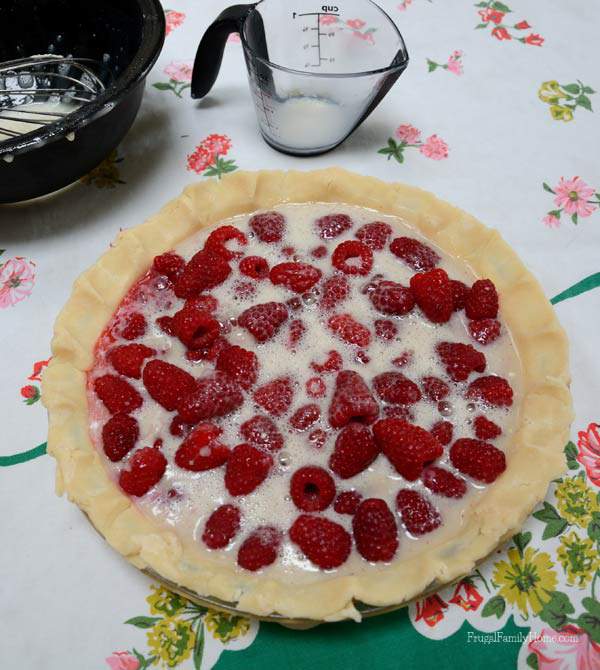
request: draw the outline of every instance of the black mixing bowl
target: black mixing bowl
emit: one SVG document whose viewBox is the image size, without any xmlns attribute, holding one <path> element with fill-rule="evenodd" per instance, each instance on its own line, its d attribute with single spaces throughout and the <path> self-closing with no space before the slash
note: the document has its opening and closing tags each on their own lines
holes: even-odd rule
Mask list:
<svg viewBox="0 0 600 670">
<path fill-rule="evenodd" d="M 146 75 L 158 57 L 164 41 L 165 29 L 164 12 L 158 0 L 94 0 L 90 3 L 79 0 L 0 0 L 0 62 L 41 54 L 55 54 L 80 58 L 90 58 L 105 64 L 101 78 L 106 80 L 106 90 L 99 96 L 60 121 L 21 136 L 0 142 L 0 203 L 16 202 L 40 196 L 57 190 L 75 181 L 101 162 L 120 142 L 133 123 L 141 102 Z"/>
</svg>

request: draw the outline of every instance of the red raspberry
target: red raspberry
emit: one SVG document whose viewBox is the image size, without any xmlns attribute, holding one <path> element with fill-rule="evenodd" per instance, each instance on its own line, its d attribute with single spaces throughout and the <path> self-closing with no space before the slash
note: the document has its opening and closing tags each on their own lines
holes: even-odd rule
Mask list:
<svg viewBox="0 0 600 670">
<path fill-rule="evenodd" d="M 441 525 L 441 517 L 438 510 L 426 499 L 422 495 L 416 491 L 408 489 L 402 489 L 397 493 L 396 501 L 402 520 L 407 531 L 413 535 L 418 536 L 431 532 Z"/>
<path fill-rule="evenodd" d="M 492 445 L 483 441 L 469 438 L 462 438 L 453 443 L 449 453 L 452 465 L 462 473 L 482 482 L 491 483 L 506 469 L 506 461 L 504 453 Z"/>
<path fill-rule="evenodd" d="M 276 265 L 270 270 L 269 277 L 271 281 L 274 285 L 281 285 L 297 293 L 302 294 L 306 292 L 310 289 L 320 280 L 322 273 L 320 270 L 308 264 L 299 262 L 287 262 Z"/>
<path fill-rule="evenodd" d="M 287 320 L 288 316 L 287 308 L 282 303 L 270 302 L 253 306 L 243 312 L 238 318 L 238 325 L 248 330 L 258 342 L 264 342 L 270 339 L 276 334 L 283 323 Z"/>
<path fill-rule="evenodd" d="M 244 541 L 241 545 L 238 551 L 237 560 L 238 565 L 243 568 L 250 571 L 256 571 L 273 563 L 277 558 L 281 542 L 283 538 L 282 532 L 273 527 L 267 526 L 261 526 L 254 530 Z"/>
<path fill-rule="evenodd" d="M 160 274 L 166 276 L 171 281 L 176 281 L 183 271 L 186 263 L 184 259 L 178 254 L 171 252 L 167 252 L 154 258 L 153 265 L 154 270 Z"/>
<path fill-rule="evenodd" d="M 376 376 L 373 380 L 373 386 L 377 395 L 384 401 L 391 404 L 412 404 L 418 402 L 421 398 L 421 392 L 416 384 L 399 372 L 387 372 Z"/>
<path fill-rule="evenodd" d="M 126 414 L 133 411 L 141 406 L 143 402 L 142 396 L 125 380 L 115 375 L 108 374 L 94 379 L 94 389 L 96 394 L 104 404 L 111 414 L 116 414 L 121 413 Z"/>
<path fill-rule="evenodd" d="M 225 504 L 216 509 L 210 516 L 206 522 L 202 536 L 204 543 L 211 549 L 221 549 L 226 547 L 239 531 L 241 519 L 241 513 L 238 508 L 230 504 Z"/>
<path fill-rule="evenodd" d="M 126 318 L 125 324 L 121 332 L 121 336 L 125 339 L 130 340 L 134 340 L 143 336 L 146 332 L 147 322 L 143 315 L 139 313 L 131 313 Z"/>
<path fill-rule="evenodd" d="M 230 453 L 230 448 L 216 441 L 223 430 L 211 423 L 201 423 L 196 426 L 177 450 L 175 456 L 175 463 L 183 469 L 195 472 L 199 472 L 213 469 L 222 465 L 228 460 Z"/>
<path fill-rule="evenodd" d="M 317 259 L 324 258 L 327 254 L 327 248 L 322 245 L 315 248 L 311 251 L 311 255 L 315 258 L 319 258 Z"/>
<path fill-rule="evenodd" d="M 175 295 L 180 298 L 191 298 L 196 296 L 204 290 L 213 288 L 221 284 L 227 279 L 231 272 L 231 268 L 227 260 L 215 253 L 208 250 L 201 250 L 194 255 L 187 264 L 181 275 L 175 284 L 174 289 Z"/>
<path fill-rule="evenodd" d="M 429 464 L 442 455 L 443 451 L 442 445 L 426 430 L 401 419 L 390 418 L 381 420 L 374 425 L 373 430 L 376 442 L 398 473 L 410 481 L 417 480 L 425 466 Z"/>
<path fill-rule="evenodd" d="M 411 289 L 392 281 L 380 281 L 369 294 L 369 298 L 375 309 L 385 314 L 396 315 L 403 315 L 408 313 L 414 308 L 415 300 Z"/>
<path fill-rule="evenodd" d="M 383 408 L 383 413 L 386 418 L 390 418 L 401 419 L 410 423 L 414 421 L 414 415 L 407 406 L 403 405 L 389 405 Z"/>
<path fill-rule="evenodd" d="M 477 438 L 481 440 L 491 440 L 496 438 L 502 434 L 502 429 L 496 424 L 485 417 L 480 415 L 475 418 L 474 423 L 474 431 Z"/>
<path fill-rule="evenodd" d="M 290 489 L 291 497 L 296 507 L 302 511 L 309 512 L 323 511 L 331 504 L 335 496 L 336 491 L 334 482 L 331 476 L 322 468 L 314 466 L 309 466 L 298 469 L 291 477 Z"/>
<path fill-rule="evenodd" d="M 281 252 L 283 256 L 289 258 L 295 255 L 296 251 L 294 247 L 290 246 L 286 246 L 281 249 Z"/>
<path fill-rule="evenodd" d="M 205 420 L 226 415 L 240 407 L 243 402 L 244 398 L 239 385 L 226 374 L 220 371 L 215 371 L 213 375 L 198 380 L 194 391 L 181 397 L 177 408 L 183 421 L 192 424 Z"/>
<path fill-rule="evenodd" d="M 421 381 L 422 387 L 425 394 L 431 401 L 437 402 L 442 400 L 449 394 L 450 390 L 449 386 L 445 382 L 438 378 L 433 376 L 426 377 L 423 377 Z"/>
<path fill-rule="evenodd" d="M 479 400 L 489 405 L 498 407 L 511 406 L 513 402 L 513 391 L 506 379 L 496 376 L 481 377 L 473 381 L 469 386 L 466 393 L 466 398 L 474 400 Z"/>
<path fill-rule="evenodd" d="M 421 478 L 425 486 L 434 493 L 445 497 L 461 499 L 465 494 L 467 489 L 465 480 L 440 467 L 431 466 L 424 470 Z"/>
<path fill-rule="evenodd" d="M 145 447 L 135 451 L 129 462 L 129 470 L 122 470 L 119 477 L 119 485 L 127 494 L 138 497 L 145 495 L 148 491 L 160 481 L 166 469 L 167 461 L 160 451 L 151 447 Z"/>
<path fill-rule="evenodd" d="M 333 252 L 332 259 L 333 266 L 345 274 L 366 276 L 370 272 L 373 264 L 373 254 L 370 248 L 361 242 L 353 240 L 340 243 Z M 353 262 L 347 262 L 351 259 L 359 259 L 359 263 Z"/>
<path fill-rule="evenodd" d="M 292 310 L 295 311 L 301 310 L 303 308 L 303 304 L 301 299 L 300 298 L 296 296 L 287 300 L 285 304 Z"/>
<path fill-rule="evenodd" d="M 313 377 L 307 380 L 305 387 L 308 396 L 314 398 L 320 398 L 325 396 L 326 390 L 326 384 L 321 378 L 317 377 Z"/>
<path fill-rule="evenodd" d="M 217 299 L 213 296 L 209 294 L 204 294 L 197 297 L 187 300 L 185 304 L 189 307 L 193 307 L 200 311 L 211 313 L 213 313 L 218 309 L 219 305 Z"/>
<path fill-rule="evenodd" d="M 239 281 L 234 284 L 234 291 L 236 296 L 243 300 L 247 300 L 254 296 L 256 292 L 256 286 L 252 282 L 246 281 Z"/>
<path fill-rule="evenodd" d="M 374 421 L 379 413 L 379 408 L 368 387 L 360 375 L 354 371 L 344 370 L 338 373 L 334 392 L 329 410 L 329 422 L 333 428 L 341 428 L 354 419 L 367 423 Z"/>
<path fill-rule="evenodd" d="M 392 229 L 389 224 L 382 222 L 375 221 L 364 225 L 358 229 L 355 236 L 368 247 L 372 250 L 376 251 L 380 251 L 384 249 L 388 240 L 392 233 Z"/>
<path fill-rule="evenodd" d="M 362 472 L 375 461 L 380 451 L 376 444 L 371 431 L 367 426 L 356 422 L 352 422 L 341 430 L 337 437 L 334 449 L 329 461 L 329 468 L 342 479 L 348 479 Z"/>
<path fill-rule="evenodd" d="M 486 368 L 486 360 L 484 354 L 478 351 L 470 345 L 458 343 L 443 342 L 437 345 L 436 350 L 450 378 L 456 382 L 465 381 L 473 371 L 484 372 Z"/>
<path fill-rule="evenodd" d="M 258 375 L 259 366 L 258 359 L 255 353 L 238 346 L 234 345 L 226 348 L 221 351 L 217 358 L 216 365 L 216 369 L 226 373 L 244 389 L 247 390 L 255 383 Z"/>
<path fill-rule="evenodd" d="M 115 414 L 104 425 L 102 431 L 102 438 L 103 448 L 106 455 L 112 462 L 119 462 L 135 445 L 139 436 L 139 426 L 136 419 L 126 414 Z"/>
<path fill-rule="evenodd" d="M 497 292 L 495 286 L 491 280 L 487 279 L 483 279 L 475 282 L 467 294 L 465 301 L 465 311 L 468 318 L 473 320 L 488 319 L 494 319 L 497 317 L 499 308 L 499 301 Z"/>
<path fill-rule="evenodd" d="M 247 495 L 253 491 L 267 478 L 273 465 L 273 457 L 262 450 L 245 443 L 236 446 L 230 453 L 225 472 L 225 485 L 230 494 L 234 496 Z"/>
<path fill-rule="evenodd" d="M 441 259 L 439 255 L 432 249 L 415 238 L 401 237 L 393 240 L 390 246 L 390 251 L 395 255 L 400 258 L 410 267 L 417 272 L 432 271 L 437 265 Z"/>
<path fill-rule="evenodd" d="M 188 424 L 183 421 L 179 415 L 176 415 L 172 420 L 169 427 L 169 431 L 171 435 L 178 437 L 183 437 L 187 435 L 193 427 L 193 424 Z"/>
<path fill-rule="evenodd" d="M 347 214 L 332 214 L 330 215 L 326 215 L 318 219 L 315 224 L 319 235 L 322 239 L 331 239 L 338 236 L 353 226 L 353 221 Z"/>
<path fill-rule="evenodd" d="M 292 427 L 299 431 L 305 431 L 317 421 L 320 419 L 320 410 L 318 405 L 314 404 L 307 404 L 297 410 L 290 419 L 290 423 Z"/>
<path fill-rule="evenodd" d="M 433 436 L 441 444 L 445 446 L 449 444 L 452 440 L 454 427 L 453 424 L 447 421 L 439 421 L 434 424 L 430 430 L 430 432 Z"/>
<path fill-rule="evenodd" d="M 232 240 L 236 240 L 240 246 L 247 246 L 247 240 L 246 235 L 240 230 L 234 226 L 228 225 L 223 225 L 212 231 L 205 242 L 204 249 L 209 252 L 220 256 L 228 261 L 241 256 L 241 252 L 235 252 L 226 247 L 226 243 Z"/>
<path fill-rule="evenodd" d="M 452 292 L 453 300 L 453 307 L 454 311 L 459 311 L 465 307 L 465 302 L 467 294 L 469 289 L 463 282 L 456 280 L 451 279 L 450 282 Z"/>
<path fill-rule="evenodd" d="M 186 301 L 183 308 L 173 315 L 173 327 L 177 336 L 186 347 L 193 350 L 198 350 L 207 348 L 219 337 L 220 333 L 221 327 L 218 321 L 200 306 L 196 300 L 193 299 Z"/>
<path fill-rule="evenodd" d="M 348 343 L 364 347 L 369 347 L 371 340 L 371 334 L 368 328 L 358 322 L 349 314 L 339 314 L 331 317 L 328 322 L 329 327 L 339 338 Z"/>
<path fill-rule="evenodd" d="M 284 216 L 277 212 L 268 212 L 255 215 L 250 219 L 249 225 L 251 229 L 262 243 L 269 243 L 280 242 L 283 236 L 285 225 L 285 220 Z"/>
<path fill-rule="evenodd" d="M 398 548 L 398 530 L 394 516 L 384 500 L 375 498 L 370 498 L 362 501 L 352 520 L 353 534 L 357 550 L 362 557 L 371 562 L 377 562 L 382 561 L 387 562 L 392 560 Z"/>
<path fill-rule="evenodd" d="M 174 321 L 172 317 L 168 316 L 164 316 L 156 319 L 156 323 L 163 332 L 168 335 L 173 337 L 176 336 L 175 329 Z"/>
<path fill-rule="evenodd" d="M 396 325 L 392 321 L 388 320 L 384 320 L 380 319 L 375 321 L 375 332 L 378 337 L 385 340 L 393 340 L 397 336 L 398 330 Z"/>
<path fill-rule="evenodd" d="M 362 499 L 362 495 L 355 491 L 345 491 L 338 494 L 334 503 L 334 510 L 338 513 L 352 515 L 356 513 Z"/>
<path fill-rule="evenodd" d="M 283 437 L 272 420 L 265 416 L 257 415 L 242 424 L 240 428 L 240 434 L 248 444 L 257 448 L 272 452 L 277 452 L 283 447 L 284 441 Z"/>
<path fill-rule="evenodd" d="M 354 359 L 357 363 L 363 364 L 367 364 L 369 363 L 371 359 L 370 358 L 366 352 L 360 350 L 356 352 Z"/>
<path fill-rule="evenodd" d="M 327 432 L 321 429 L 316 429 L 309 434 L 308 439 L 313 448 L 320 449 L 324 446 L 327 439 Z"/>
<path fill-rule="evenodd" d="M 155 355 L 155 350 L 141 344 L 130 344 L 116 347 L 110 350 L 108 354 L 108 359 L 116 371 L 124 376 L 139 379 L 141 376 L 141 369 L 144 363 L 145 359 Z"/>
<path fill-rule="evenodd" d="M 403 367 L 407 365 L 412 362 L 413 358 L 413 351 L 403 351 L 400 356 L 395 358 L 391 361 L 394 366 L 399 367 Z"/>
<path fill-rule="evenodd" d="M 289 533 L 290 538 L 301 550 L 312 563 L 325 570 L 336 568 L 343 564 L 347 559 L 351 551 L 352 541 L 350 534 L 340 525 L 326 518 L 302 513 L 295 521 L 291 527 Z"/>
<path fill-rule="evenodd" d="M 263 385 L 254 392 L 254 399 L 265 411 L 274 416 L 280 416 L 288 410 L 292 402 L 294 390 L 291 382 L 289 378 L 283 377 L 274 380 Z"/>
<path fill-rule="evenodd" d="M 257 256 L 247 256 L 240 261 L 239 266 L 240 272 L 244 275 L 259 280 L 266 279 L 269 275 L 269 266 L 267 262 L 264 258 Z"/>
<path fill-rule="evenodd" d="M 324 363 L 320 364 L 313 362 L 311 363 L 311 367 L 316 373 L 325 374 L 329 372 L 335 372 L 341 370 L 343 365 L 343 360 L 341 355 L 335 350 L 328 351 L 328 357 Z"/>
<path fill-rule="evenodd" d="M 339 274 L 335 274 L 325 280 L 322 285 L 321 290 L 321 294 L 320 305 L 322 309 L 327 310 L 332 309 L 345 300 L 346 300 L 350 293 L 350 287 L 347 278 L 343 275 Z"/>
<path fill-rule="evenodd" d="M 194 377 L 179 367 L 159 360 L 152 360 L 143 368 L 143 382 L 150 396 L 158 403 L 170 412 L 176 409 L 182 400 L 194 392 L 196 385 Z"/>
<path fill-rule="evenodd" d="M 292 349 L 299 343 L 305 333 L 306 329 L 302 320 L 297 319 L 290 322 L 288 341 L 289 345 Z"/>
<path fill-rule="evenodd" d="M 496 340 L 500 336 L 501 330 L 501 325 L 496 319 L 483 319 L 470 321 L 468 326 L 471 337 L 476 341 L 483 345 L 489 344 Z"/>
<path fill-rule="evenodd" d="M 185 354 L 186 359 L 192 361 L 203 361 L 205 360 L 216 361 L 221 352 L 231 346 L 225 337 L 218 337 L 209 347 L 196 350 L 188 350 Z"/>
<path fill-rule="evenodd" d="M 452 292 L 448 277 L 445 271 L 441 269 L 437 269 L 414 275 L 410 281 L 410 286 L 414 294 L 416 302 L 428 319 L 434 323 L 445 323 L 451 318 L 453 311 L 453 303 Z"/>
</svg>

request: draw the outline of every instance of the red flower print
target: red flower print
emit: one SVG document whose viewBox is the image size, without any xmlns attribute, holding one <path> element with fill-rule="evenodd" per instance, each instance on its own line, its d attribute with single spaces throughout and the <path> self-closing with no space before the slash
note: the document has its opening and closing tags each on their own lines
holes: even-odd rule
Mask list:
<svg viewBox="0 0 600 670">
<path fill-rule="evenodd" d="M 346 23 L 351 29 L 355 30 L 359 30 L 364 27 L 366 23 L 360 19 L 350 19 L 352 20 L 347 20 Z"/>
<path fill-rule="evenodd" d="M 544 42 L 544 38 L 537 34 L 533 33 L 529 35 L 528 35 L 524 38 L 524 42 L 529 45 L 542 46 Z"/>
<path fill-rule="evenodd" d="M 203 176 L 215 176 L 220 179 L 223 174 L 234 171 L 238 168 L 234 160 L 230 159 L 226 160 L 222 157 L 228 153 L 232 146 L 231 140 L 227 135 L 215 134 L 211 134 L 205 138 L 198 144 L 193 153 L 187 156 L 187 169 Z"/>
<path fill-rule="evenodd" d="M 215 157 L 214 153 L 201 144 L 196 147 L 194 152 L 187 157 L 188 170 L 193 171 L 200 175 L 203 172 L 214 163 Z"/>
<path fill-rule="evenodd" d="M 588 427 L 587 431 L 580 431 L 578 434 L 578 450 L 577 461 L 582 464 L 585 468 L 588 479 L 596 486 L 600 487 L 600 425 L 591 422 Z"/>
<path fill-rule="evenodd" d="M 518 30 L 523 30 L 531 28 L 531 27 L 526 20 L 523 20 L 516 24 L 515 24 L 514 28 Z"/>
<path fill-rule="evenodd" d="M 168 35 L 176 28 L 182 24 L 186 17 L 187 16 L 183 13 L 172 10 L 167 9 L 165 12 L 166 27 L 165 34 Z"/>
<path fill-rule="evenodd" d="M 428 597 L 421 601 L 416 601 L 416 614 L 415 621 L 422 619 L 430 627 L 434 627 L 438 622 L 444 618 L 444 614 L 443 610 L 448 608 L 448 604 L 444 601 L 436 593 L 432 596 Z"/>
<path fill-rule="evenodd" d="M 27 399 L 34 398 L 37 393 L 38 392 L 36 387 L 32 385 L 28 385 L 21 388 L 20 392 L 23 397 Z"/>
<path fill-rule="evenodd" d="M 202 146 L 204 147 L 216 155 L 226 155 L 231 147 L 232 143 L 229 137 L 225 135 L 212 134 L 203 139 Z"/>
<path fill-rule="evenodd" d="M 527 645 L 527 649 L 536 656 L 536 666 L 541 670 L 559 670 L 563 668 L 576 668 L 580 670 L 593 670 L 600 667 L 600 645 L 592 640 L 587 631 L 573 624 L 569 624 L 558 630 L 545 626 Z"/>
<path fill-rule="evenodd" d="M 478 609 L 483 600 L 483 598 L 478 591 L 468 579 L 459 582 L 456 587 L 453 596 L 449 601 L 449 602 L 457 605 L 466 611 L 474 611 Z"/>
<path fill-rule="evenodd" d="M 493 29 L 491 34 L 500 41 L 505 40 L 511 40 L 512 38 L 510 34 L 505 27 L 497 27 Z"/>
<path fill-rule="evenodd" d="M 504 13 L 490 8 L 487 8 L 478 12 L 482 19 L 483 23 L 492 22 L 497 25 L 501 23 L 503 18 L 505 15 Z"/>
<path fill-rule="evenodd" d="M 50 359 L 35 362 L 34 364 L 32 373 L 27 379 L 31 381 L 37 381 L 41 382 L 41 373 L 44 368 L 48 365 L 51 359 Z"/>
<path fill-rule="evenodd" d="M 34 263 L 22 257 L 15 257 L 0 265 L 0 308 L 6 308 L 12 306 L 25 299 L 31 294 L 35 279 Z"/>
</svg>

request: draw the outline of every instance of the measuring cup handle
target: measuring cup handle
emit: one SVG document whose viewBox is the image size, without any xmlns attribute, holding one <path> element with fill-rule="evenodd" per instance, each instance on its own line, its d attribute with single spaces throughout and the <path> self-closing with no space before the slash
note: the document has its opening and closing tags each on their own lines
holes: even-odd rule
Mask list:
<svg viewBox="0 0 600 670">
<path fill-rule="evenodd" d="M 212 88 L 217 78 L 222 61 L 225 46 L 228 36 L 232 33 L 241 31 L 245 18 L 254 9 L 255 4 L 233 5 L 224 10 L 206 31 L 201 40 L 196 53 L 193 69 L 191 88 L 191 97 L 195 99 L 205 97 Z"/>
</svg>

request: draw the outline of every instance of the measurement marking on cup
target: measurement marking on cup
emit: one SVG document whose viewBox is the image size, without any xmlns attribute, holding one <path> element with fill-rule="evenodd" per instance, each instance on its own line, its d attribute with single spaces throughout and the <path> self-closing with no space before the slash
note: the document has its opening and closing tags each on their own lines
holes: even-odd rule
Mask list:
<svg viewBox="0 0 600 670">
<path fill-rule="evenodd" d="M 327 58 L 322 56 L 321 36 L 325 36 L 334 37 L 334 32 L 325 33 L 321 31 L 321 16 L 339 16 L 339 14 L 332 12 L 315 12 L 299 13 L 293 12 L 293 18 L 302 17 L 317 16 L 317 27 L 302 26 L 302 32 L 305 33 L 309 31 L 316 31 L 317 35 L 317 44 L 312 44 L 308 43 L 303 46 L 304 49 L 312 48 L 317 50 L 317 63 L 306 63 L 306 67 L 320 67 L 322 62 L 334 62 L 335 58 Z"/>
</svg>

